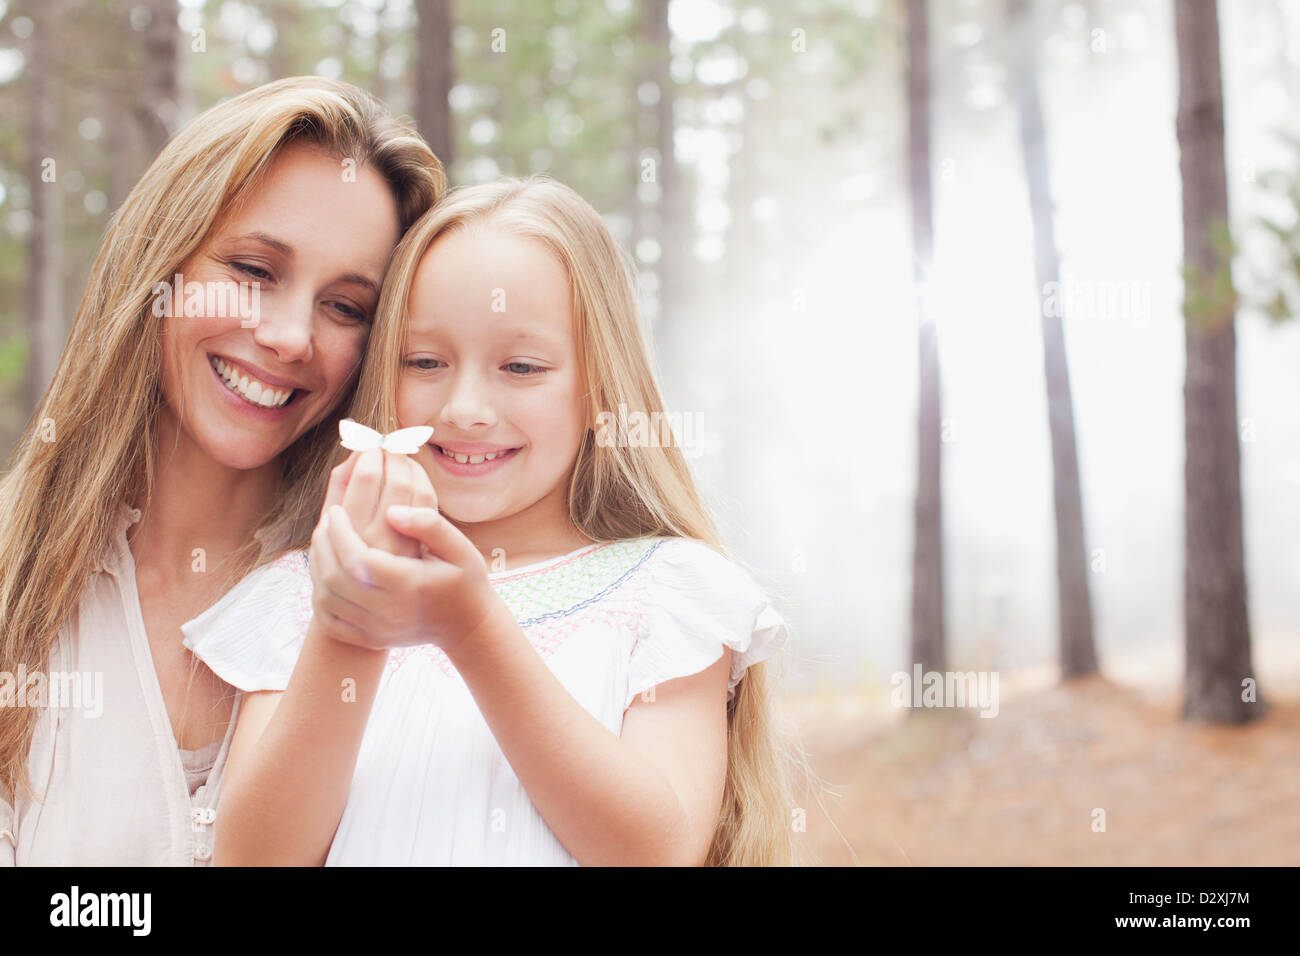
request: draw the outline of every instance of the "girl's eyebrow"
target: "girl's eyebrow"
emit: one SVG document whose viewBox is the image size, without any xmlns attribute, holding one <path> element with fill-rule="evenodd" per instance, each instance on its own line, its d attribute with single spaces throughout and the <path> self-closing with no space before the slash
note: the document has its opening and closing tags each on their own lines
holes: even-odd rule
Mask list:
<svg viewBox="0 0 1300 956">
<path fill-rule="evenodd" d="M 555 336 L 547 332 L 539 332 L 533 329 L 525 327 L 516 329 L 507 336 L 510 341 L 531 340 L 547 344 L 558 344 Z M 436 328 L 421 327 L 411 324 L 408 328 L 408 335 L 415 336 L 429 337 L 441 334 L 441 330 Z"/>
<path fill-rule="evenodd" d="M 255 241 L 271 247 L 291 260 L 294 256 L 294 250 L 292 246 L 283 241 L 261 232 L 256 232 L 237 237 L 235 241 L 250 240 Z M 349 272 L 340 277 L 339 281 L 351 284 L 359 285 L 377 294 L 380 290 L 379 283 L 373 279 L 359 273 Z"/>
</svg>

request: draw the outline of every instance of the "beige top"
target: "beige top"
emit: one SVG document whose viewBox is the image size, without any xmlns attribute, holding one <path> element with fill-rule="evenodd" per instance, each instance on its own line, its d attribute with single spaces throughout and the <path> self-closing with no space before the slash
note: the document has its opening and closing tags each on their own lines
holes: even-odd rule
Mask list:
<svg viewBox="0 0 1300 956">
<path fill-rule="evenodd" d="M 172 731 L 144 627 L 133 560 L 126 538 L 127 527 L 140 519 L 139 509 L 123 509 L 112 541 L 87 584 L 76 610 L 59 634 L 43 682 L 30 674 L 13 685 L 29 705 L 42 706 L 30 750 L 28 773 L 34 794 L 11 795 L 0 788 L 0 865 L 211 865 L 213 828 L 222 772 L 244 691 L 264 689 L 235 679 L 237 692 L 231 723 L 224 738 L 194 752 L 180 751 Z M 181 627 L 187 648 L 196 637 L 220 633 L 274 646 L 299 643 L 311 614 L 305 552 L 297 552 L 254 570 L 207 610 Z"/>
</svg>

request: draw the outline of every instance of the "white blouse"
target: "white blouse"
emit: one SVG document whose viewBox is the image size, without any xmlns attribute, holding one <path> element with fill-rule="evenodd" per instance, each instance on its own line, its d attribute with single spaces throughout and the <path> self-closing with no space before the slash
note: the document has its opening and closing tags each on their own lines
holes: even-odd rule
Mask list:
<svg viewBox="0 0 1300 956">
<path fill-rule="evenodd" d="M 211 865 L 212 831 L 223 770 L 242 695 L 237 674 L 221 675 L 236 687 L 235 711 L 225 737 L 214 747 L 181 752 L 172 730 L 144 626 L 127 528 L 140 519 L 140 510 L 123 508 L 113 538 L 86 585 L 75 612 L 61 630 L 44 675 L 47 692 L 29 752 L 28 773 L 33 793 L 14 796 L 0 787 L 0 865 L 108 866 Z M 251 572 L 206 611 L 183 625 L 184 643 L 224 640 L 253 628 L 269 646 L 301 639 L 310 618 L 310 582 L 304 552 L 295 552 Z M 216 752 L 210 771 L 202 772 L 214 748 Z M 37 686 L 26 679 L 14 691 Z"/>
<path fill-rule="evenodd" d="M 636 697 L 663 682 L 701 672 L 732 648 L 728 701 L 748 666 L 771 657 L 788 638 L 787 625 L 746 572 L 704 544 L 687 538 L 633 540 L 591 545 L 555 559 L 490 575 L 492 584 L 514 614 L 535 650 L 573 697 L 615 734 L 621 734 L 624 714 Z M 325 865 L 578 865 L 537 812 L 506 759 L 462 678 L 440 647 L 423 645 L 391 651 L 365 732 L 349 796 Z M 286 687 L 298 650 L 251 640 L 223 641 L 214 633 L 211 640 L 196 640 L 192 648 L 218 675 L 247 684 Z"/>
</svg>

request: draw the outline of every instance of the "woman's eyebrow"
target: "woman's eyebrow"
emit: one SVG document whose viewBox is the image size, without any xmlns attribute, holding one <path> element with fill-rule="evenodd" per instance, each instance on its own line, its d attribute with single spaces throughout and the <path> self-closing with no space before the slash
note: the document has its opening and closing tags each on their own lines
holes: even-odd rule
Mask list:
<svg viewBox="0 0 1300 956">
<path fill-rule="evenodd" d="M 234 241 L 252 240 L 268 246 L 274 249 L 290 259 L 294 258 L 294 250 L 292 246 L 283 241 L 261 232 L 256 232 L 237 237 Z M 380 289 L 379 283 L 375 280 L 359 273 L 349 272 L 340 277 L 338 281 L 351 284 L 359 285 L 378 295 Z"/>
<path fill-rule="evenodd" d="M 236 241 L 249 240 L 257 241 L 270 247 L 290 258 L 294 257 L 294 251 L 292 246 L 283 241 L 261 232 L 254 232 L 242 236 L 236 237 Z"/>
<path fill-rule="evenodd" d="M 380 292 L 380 286 L 376 281 L 368 277 L 358 273 L 347 273 L 340 277 L 339 281 L 352 284 L 360 285 L 377 294 Z"/>
</svg>

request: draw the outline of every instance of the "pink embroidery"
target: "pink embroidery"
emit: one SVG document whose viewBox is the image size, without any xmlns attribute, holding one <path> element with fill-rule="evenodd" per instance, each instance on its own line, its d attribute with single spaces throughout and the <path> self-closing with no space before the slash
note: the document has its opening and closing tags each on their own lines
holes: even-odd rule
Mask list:
<svg viewBox="0 0 1300 956">
<path fill-rule="evenodd" d="M 309 567 L 306 558 L 305 552 L 290 552 L 271 562 L 270 566 L 288 570 L 298 580 L 298 621 L 301 633 L 305 633 L 310 624 L 313 615 L 312 598 L 313 590 Z"/>
<path fill-rule="evenodd" d="M 546 573 L 565 566 L 618 542 L 606 542 L 604 543 L 596 544 L 562 561 L 529 571 L 525 571 L 515 574 L 493 579 L 494 584 L 517 580 L 539 574 Z"/>
<path fill-rule="evenodd" d="M 623 585 L 600 601 L 579 608 L 570 614 L 545 620 L 523 629 L 530 644 L 544 660 L 550 658 L 576 634 L 593 628 L 607 634 L 625 631 L 639 637 L 646 609 L 649 575 L 643 572 L 632 575 Z M 434 663 L 446 677 L 458 674 L 445 651 L 433 643 L 391 650 L 386 665 L 388 672 L 396 672 L 410 661 L 425 661 Z M 538 571 L 552 570 L 544 567 Z"/>
</svg>

